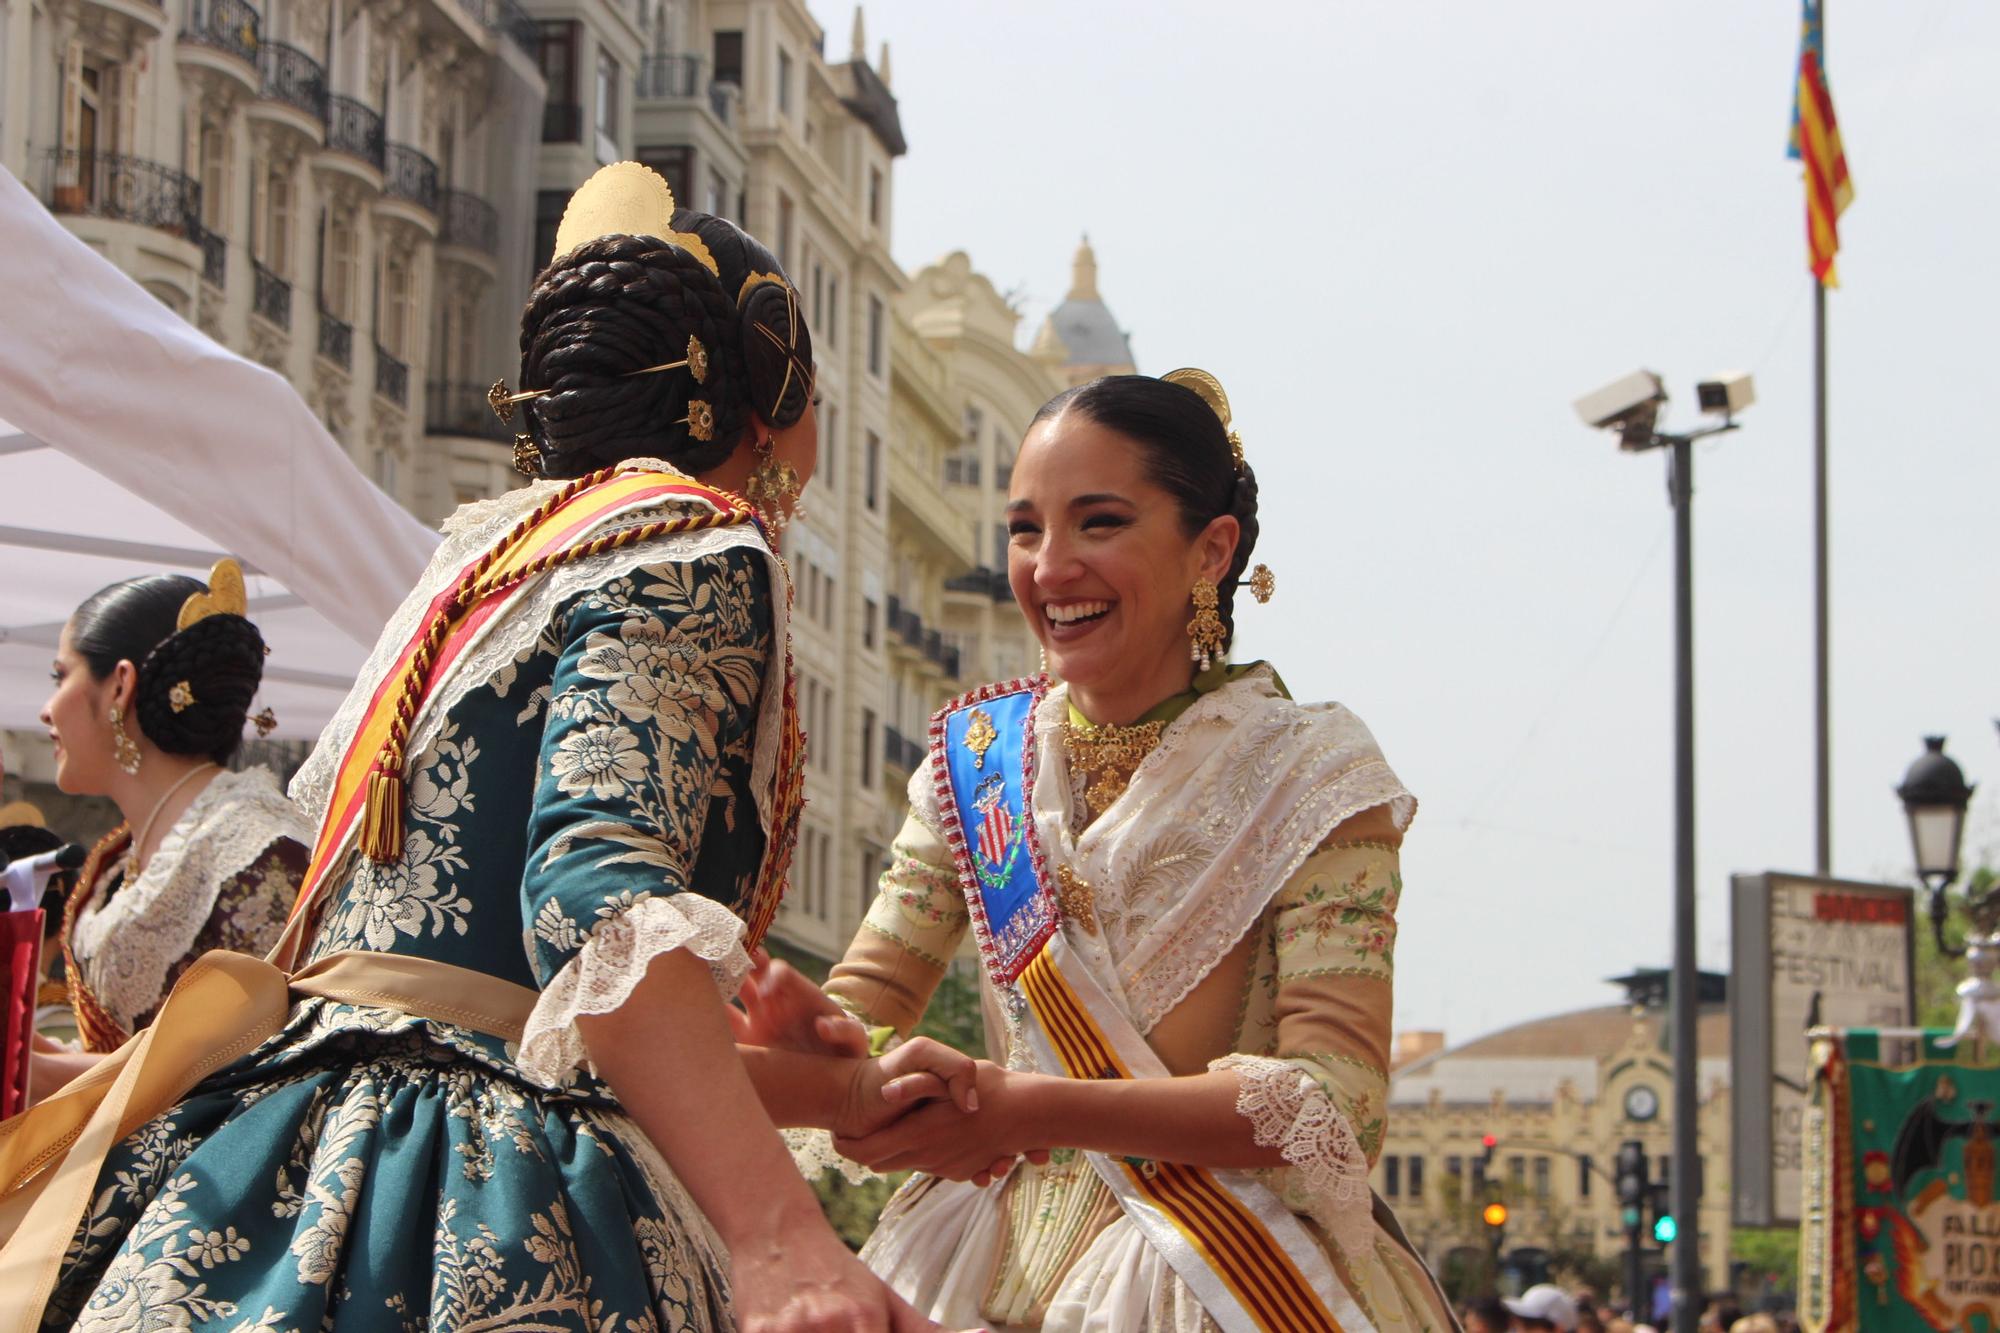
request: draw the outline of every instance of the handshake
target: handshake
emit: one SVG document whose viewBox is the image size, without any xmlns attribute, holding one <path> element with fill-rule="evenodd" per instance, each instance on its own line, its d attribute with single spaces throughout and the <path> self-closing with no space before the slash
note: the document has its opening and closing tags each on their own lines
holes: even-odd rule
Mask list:
<svg viewBox="0 0 2000 1333">
<path fill-rule="evenodd" d="M 810 1122 L 833 1132 L 835 1148 L 846 1158 L 881 1172 L 913 1170 L 983 1186 L 1006 1175 L 1021 1158 L 1045 1163 L 1050 1146 L 1031 1113 L 1040 1076 L 1014 1072 L 924 1037 L 912 1037 L 879 1057 L 870 1057 L 868 1031 L 795 968 L 759 954 L 729 1015 L 738 1045 L 793 1052 L 837 1063 L 833 1105 L 821 1102 Z"/>
</svg>

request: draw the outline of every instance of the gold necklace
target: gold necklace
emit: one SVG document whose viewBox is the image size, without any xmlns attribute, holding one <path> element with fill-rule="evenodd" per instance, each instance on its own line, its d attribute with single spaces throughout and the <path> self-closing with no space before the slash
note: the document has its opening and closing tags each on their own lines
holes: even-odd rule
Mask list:
<svg viewBox="0 0 2000 1333">
<path fill-rule="evenodd" d="M 207 762 L 192 769 L 168 788 L 154 804 L 142 826 L 139 836 L 132 844 L 133 872 L 134 879 L 143 873 L 144 865 L 150 861 L 150 856 L 142 863 L 140 858 L 151 830 L 160 812 L 170 798 L 196 776 L 211 769 L 219 770 L 221 766 L 212 762 Z"/>
<path fill-rule="evenodd" d="M 1093 724 L 1069 719 L 1064 722 L 1064 748 L 1071 767 L 1083 780 L 1084 794 L 1089 819 L 1101 814 L 1123 794 L 1139 764 L 1156 747 L 1168 722 L 1164 720 L 1128 725 Z"/>
</svg>

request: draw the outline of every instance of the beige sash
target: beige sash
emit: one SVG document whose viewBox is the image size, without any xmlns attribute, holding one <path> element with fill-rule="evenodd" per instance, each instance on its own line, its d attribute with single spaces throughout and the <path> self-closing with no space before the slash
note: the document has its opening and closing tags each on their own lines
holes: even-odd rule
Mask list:
<svg viewBox="0 0 2000 1333">
<path fill-rule="evenodd" d="M 59 1276 L 61 1265 L 109 1152 L 138 1127 L 179 1102 L 204 1076 L 236 1060 L 283 1029 L 293 996 L 317 996 L 446 1022 L 517 1041 L 536 1000 L 535 992 L 498 978 L 427 959 L 356 951 L 334 952 L 290 977 L 269 962 L 222 950 L 204 955 L 185 971 L 151 1025 L 46 1102 L 0 1124 L 0 1291 L 8 1292 L 0 1333 L 33 1333 Z"/>
</svg>

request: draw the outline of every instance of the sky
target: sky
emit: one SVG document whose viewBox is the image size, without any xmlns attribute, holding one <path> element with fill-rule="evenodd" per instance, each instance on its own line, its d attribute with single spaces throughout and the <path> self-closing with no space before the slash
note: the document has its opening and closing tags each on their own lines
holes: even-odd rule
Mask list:
<svg viewBox="0 0 2000 1333">
<path fill-rule="evenodd" d="M 1452 1043 L 1548 1013 L 1619 1000 L 1605 977 L 1670 961 L 1673 864 L 1672 534 L 1662 455 L 1628 455 L 1575 418 L 1573 399 L 1642 366 L 1665 377 L 1670 429 L 1699 424 L 1694 384 L 1722 371 L 1753 372 L 1758 400 L 1736 432 L 1696 446 L 1694 525 L 1699 935 L 1702 966 L 1727 969 L 1730 875 L 1813 868 L 1812 322 L 1799 169 L 1784 157 L 1799 26 L 1796 0 L 1348 0 L 1281 3 L 876 0 L 865 11 L 871 53 L 886 39 L 909 150 L 894 178 L 895 255 L 909 272 L 956 249 L 1023 305 L 1025 338 L 1066 289 L 1078 236 L 1090 234 L 1105 296 L 1148 374 L 1198 364 L 1224 383 L 1264 497 L 1258 556 L 1277 571 L 1277 599 L 1239 611 L 1239 657 L 1271 658 L 1299 698 L 1337 698 L 1363 717 L 1422 806 L 1405 847 L 1396 1026 L 1444 1030 Z M 1831 0 L 1826 63 L 1857 195 L 1841 222 L 1840 288 L 1829 295 L 1833 871 L 1846 878 L 1908 882 L 1909 835 L 1893 788 L 1934 731 L 1978 785 L 1966 850 L 2000 858 L 2000 442 L 1988 404 L 2000 287 L 2000 118 L 1990 88 L 2000 61 L 2000 7 L 1983 0 Z M 832 56 L 849 50 L 853 8 L 814 2 Z"/>
</svg>

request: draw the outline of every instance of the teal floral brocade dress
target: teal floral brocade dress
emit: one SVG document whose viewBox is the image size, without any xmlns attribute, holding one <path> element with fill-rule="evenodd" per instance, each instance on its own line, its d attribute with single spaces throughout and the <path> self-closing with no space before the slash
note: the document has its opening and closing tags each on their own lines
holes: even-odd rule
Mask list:
<svg viewBox="0 0 2000 1333">
<path fill-rule="evenodd" d="M 164 1329 L 588 1330 L 594 1333 L 731 1328 L 725 1260 L 711 1231 L 668 1167 L 588 1068 L 574 1018 L 615 1009 L 657 954 L 682 946 L 709 960 L 727 994 L 747 966 L 740 921 L 766 846 L 755 785 L 761 703 L 778 697 L 783 661 L 783 574 L 748 527 L 694 542 L 679 536 L 568 567 L 489 635 L 459 698 L 434 700 L 437 721 L 412 735 L 401 860 L 381 866 L 353 854 L 322 901 L 303 963 L 341 949 L 413 955 L 500 977 L 541 994 L 521 1043 L 398 1012 L 308 997 L 294 1004 L 284 1030 L 134 1134 L 111 1154 L 42 1327 L 129 1331 Z M 478 548 L 449 539 L 399 620 Z M 345 743 L 338 717 L 320 746 Z"/>
</svg>

